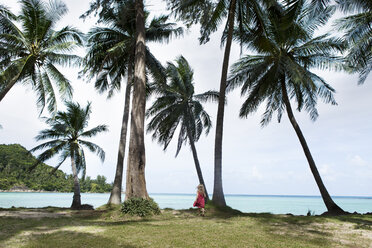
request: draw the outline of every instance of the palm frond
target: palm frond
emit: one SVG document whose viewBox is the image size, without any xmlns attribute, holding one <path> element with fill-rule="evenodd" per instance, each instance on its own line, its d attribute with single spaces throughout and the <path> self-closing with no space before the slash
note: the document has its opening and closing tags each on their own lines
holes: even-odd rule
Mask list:
<svg viewBox="0 0 372 248">
<path fill-rule="evenodd" d="M 29 171 L 30 171 L 37 167 L 36 166 L 45 161 L 51 158 L 66 148 L 67 143 L 66 142 L 62 142 L 48 149 L 36 157 L 37 161 L 31 167 L 30 165 Z"/>
<path fill-rule="evenodd" d="M 89 149 L 92 152 L 97 154 L 101 160 L 103 162 L 105 159 L 105 153 L 103 149 L 99 146 L 91 142 L 79 139 L 78 142 Z"/>
<path fill-rule="evenodd" d="M 106 125 L 100 125 L 98 126 L 93 128 L 80 134 L 81 137 L 87 137 L 89 138 L 94 136 L 98 134 L 99 133 L 103 132 L 107 132 L 108 130 L 108 126 Z"/>
</svg>

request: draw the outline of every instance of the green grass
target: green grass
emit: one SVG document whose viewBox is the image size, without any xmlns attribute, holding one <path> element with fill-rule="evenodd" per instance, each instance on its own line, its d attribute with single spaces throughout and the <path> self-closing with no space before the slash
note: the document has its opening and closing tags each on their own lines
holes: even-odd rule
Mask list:
<svg viewBox="0 0 372 248">
<path fill-rule="evenodd" d="M 161 215 L 144 218 L 123 215 L 116 207 L 105 206 L 94 211 L 76 211 L 54 208 L 36 209 L 40 212 L 56 213 L 63 212 L 66 216 L 55 218 L 21 218 L 0 216 L 0 247 L 111 247 L 243 247 L 270 247 L 274 248 L 323 247 L 346 247 L 369 248 L 372 243 L 372 215 L 352 215 L 337 217 L 272 215 L 273 214 L 244 214 L 231 209 L 219 209 L 208 205 L 206 217 L 199 217 L 196 211 L 191 209 L 179 211 L 170 209 L 164 210 Z M 20 214 L 25 211 L 32 212 L 37 210 L 24 209 L 18 209 Z M 5 208 L 0 213 L 4 215 Z M 12 214 L 17 214 L 13 209 Z"/>
</svg>

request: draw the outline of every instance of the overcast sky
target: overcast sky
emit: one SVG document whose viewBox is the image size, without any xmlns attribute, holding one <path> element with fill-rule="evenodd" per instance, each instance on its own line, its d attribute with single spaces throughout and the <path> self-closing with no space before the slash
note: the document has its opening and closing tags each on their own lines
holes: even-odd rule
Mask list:
<svg viewBox="0 0 372 248">
<path fill-rule="evenodd" d="M 285 114 L 279 124 L 275 117 L 265 129 L 260 127 L 260 119 L 263 112 L 263 105 L 257 113 L 243 120 L 238 117 L 239 110 L 243 100 L 240 96 L 240 91 L 236 90 L 228 95 L 228 104 L 225 111 L 223 146 L 223 185 L 225 194 L 320 195 L 297 137 Z M 372 110 L 371 106 L 372 80 L 371 75 L 362 86 L 357 86 L 357 76 L 339 72 L 317 71 L 337 92 L 335 96 L 339 106 L 334 106 L 318 103 L 319 118 L 316 122 L 312 122 L 306 112 L 294 112 L 304 134 L 324 182 L 331 195 L 352 196 L 372 196 Z M 124 91 L 119 92 L 111 99 L 107 100 L 105 95 L 99 95 L 94 89 L 93 84 L 77 78 L 78 69 L 68 69 L 61 69 L 71 81 L 74 88 L 74 100 L 85 106 L 87 101 L 92 101 L 91 127 L 101 124 L 107 124 L 110 131 L 96 136 L 92 141 L 102 147 L 106 153 L 106 161 L 102 164 L 97 156 L 87 152 L 87 175 L 93 177 L 100 175 L 106 176 L 109 182 L 113 181 L 115 170 L 124 100 Z M 219 46 L 220 32 L 212 35 L 210 42 L 205 45 L 199 45 L 197 38 L 199 34 L 196 27 L 188 31 L 183 37 L 172 41 L 168 44 L 149 44 L 151 51 L 164 64 L 182 54 L 193 68 L 196 93 L 201 93 L 211 89 L 218 90 L 219 86 L 223 55 L 223 49 Z M 177 158 L 174 157 L 176 141 L 171 143 L 166 153 L 148 134 L 146 138 L 146 171 L 147 189 L 149 193 L 194 193 L 198 181 L 191 151 L 188 146 L 183 147 Z M 0 123 L 3 127 L 0 131 L 0 144 L 19 143 L 29 150 L 38 144 L 34 138 L 39 131 L 47 127 L 40 118 L 36 105 L 36 97 L 31 88 L 20 84 L 13 87 L 0 104 Z M 215 123 L 217 104 L 207 104 L 206 108 L 213 121 L 213 128 L 208 136 L 203 136 L 196 145 L 204 177 L 209 192 L 213 192 L 213 166 Z M 78 17 L 88 9 L 90 0 L 64 0 L 70 10 L 58 26 L 72 25 L 86 33 L 95 23 L 94 18 L 89 18 L 84 22 Z M 157 15 L 165 11 L 165 5 L 159 0 L 146 1 L 149 10 Z M 16 0 L 0 0 L 0 4 L 8 5 L 13 12 L 18 12 L 18 4 Z M 231 64 L 240 57 L 240 48 L 235 44 L 232 49 Z M 70 164 L 66 162 L 60 169 L 71 174 Z M 51 160 L 46 163 L 54 167 L 56 160 Z"/>
</svg>

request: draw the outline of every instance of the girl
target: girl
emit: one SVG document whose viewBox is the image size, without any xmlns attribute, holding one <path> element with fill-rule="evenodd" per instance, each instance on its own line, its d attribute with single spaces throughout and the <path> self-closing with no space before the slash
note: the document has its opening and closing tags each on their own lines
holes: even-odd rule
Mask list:
<svg viewBox="0 0 372 248">
<path fill-rule="evenodd" d="M 197 196 L 195 201 L 193 205 L 194 207 L 198 207 L 199 209 L 199 214 L 201 211 L 201 215 L 204 216 L 205 214 L 205 208 L 204 210 L 205 204 L 205 199 L 204 199 L 206 196 L 204 188 L 205 187 L 201 184 L 200 183 L 197 187 Z"/>
</svg>

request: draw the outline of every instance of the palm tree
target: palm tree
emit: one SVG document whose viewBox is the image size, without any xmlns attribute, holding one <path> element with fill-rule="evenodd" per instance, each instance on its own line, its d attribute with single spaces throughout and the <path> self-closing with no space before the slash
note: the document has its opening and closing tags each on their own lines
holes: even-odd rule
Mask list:
<svg viewBox="0 0 372 248">
<path fill-rule="evenodd" d="M 89 73 L 90 78 L 96 75 L 95 87 L 101 92 L 108 91 L 108 97 L 111 97 L 115 91 L 120 89 L 122 78 L 127 74 L 127 83 L 124 101 L 124 107 L 116 171 L 115 178 L 108 204 L 121 204 L 121 199 L 122 179 L 127 130 L 129 115 L 129 106 L 131 87 L 133 83 L 133 74 L 135 50 L 135 22 L 134 1 L 125 1 L 117 4 L 114 8 L 107 8 L 101 15 L 101 22 L 106 24 L 109 27 L 97 27 L 91 30 L 88 35 L 88 44 L 89 50 L 85 60 L 85 73 Z M 168 17 L 164 16 L 154 18 L 150 23 L 146 23 L 146 41 L 168 42 L 173 35 L 177 36 L 182 34 L 183 29 L 174 27 L 177 24 L 167 22 Z M 163 69 L 160 63 L 146 46 L 146 67 L 152 76 L 160 81 L 164 81 L 162 74 L 164 74 Z M 145 12 L 147 18 L 149 13 Z"/>
<path fill-rule="evenodd" d="M 135 0 L 136 26 L 136 39 L 134 63 L 134 79 L 133 94 L 131 116 L 129 148 L 127 164 L 126 186 L 125 197 L 126 200 L 133 198 L 138 198 L 149 199 L 146 186 L 145 173 L 146 158 L 145 153 L 144 128 L 146 101 L 146 73 L 145 69 L 146 63 L 146 51 L 145 28 L 145 16 L 143 0 Z"/>
<path fill-rule="evenodd" d="M 346 60 L 348 67 L 348 69 L 354 72 L 359 72 L 359 84 L 363 84 L 372 69 L 372 1 L 368 0 L 337 0 L 338 7 L 345 13 L 349 12 L 353 13 L 357 12 L 357 14 L 351 15 L 340 19 L 336 22 L 340 30 L 346 31 L 344 38 L 347 44 L 349 44 L 349 51 Z"/>
<path fill-rule="evenodd" d="M 262 20 L 262 29 L 254 29 L 246 25 L 244 41 L 249 48 L 255 51 L 258 55 L 247 55 L 234 64 L 229 84 L 233 87 L 242 86 L 241 93 L 248 95 L 240 110 L 240 117 L 246 117 L 251 113 L 255 112 L 260 104 L 266 100 L 266 108 L 261 123 L 264 127 L 270 122 L 274 112 L 278 111 L 278 122 L 285 110 L 301 144 L 316 182 L 329 213 L 345 213 L 342 209 L 333 201 L 323 183 L 303 134 L 294 116 L 290 102 L 293 98 L 297 103 L 297 110 L 305 109 L 310 115 L 311 119 L 315 121 L 318 115 L 316 105 L 318 96 L 327 103 L 336 104 L 333 94 L 334 89 L 321 78 L 309 69 L 314 68 L 323 69 L 330 68 L 341 68 L 341 58 L 334 56 L 335 52 L 342 52 L 345 46 L 340 39 L 332 38 L 325 35 L 313 37 L 314 30 L 323 25 L 333 12 L 333 8 L 327 7 L 316 16 L 307 11 L 308 6 L 304 0 L 300 0 L 283 6 L 278 5 L 270 8 Z"/>
<path fill-rule="evenodd" d="M 75 48 L 82 45 L 81 33 L 76 29 L 68 26 L 64 27 L 59 30 L 54 30 L 59 20 L 67 11 L 67 7 L 61 2 L 57 0 L 52 1 L 46 4 L 39 0 L 21 0 L 21 13 L 17 18 L 22 28 L 20 30 L 11 18 L 1 17 L 1 30 L 6 30 L 6 32 L 0 32 L 0 39 L 1 44 L 0 53 L 0 102 L 17 82 L 31 85 L 38 97 L 37 104 L 41 109 L 40 114 L 46 104 L 49 111 L 53 112 L 57 111 L 57 104 L 55 88 L 57 88 L 62 99 L 70 99 L 72 95 L 72 88 L 68 79 L 57 69 L 56 65 L 67 66 L 76 65 L 79 61 L 79 57 L 69 53 Z"/>
<path fill-rule="evenodd" d="M 210 34 L 216 30 L 221 22 L 226 18 L 224 34 L 223 38 L 226 42 L 223 61 L 220 84 L 219 97 L 216 126 L 215 146 L 214 157 L 214 178 L 213 203 L 218 206 L 226 206 L 222 183 L 222 150 L 223 124 L 225 104 L 226 84 L 233 33 L 235 22 L 240 28 L 246 22 L 255 21 L 256 18 L 257 0 L 220 0 L 216 1 L 206 0 L 167 0 L 168 6 L 178 18 L 185 21 L 188 26 L 197 23 L 201 23 L 201 36 L 199 39 L 201 43 L 205 43 L 209 41 Z"/>
<path fill-rule="evenodd" d="M 159 96 L 149 109 L 146 115 L 147 118 L 153 116 L 147 127 L 147 132 L 153 132 L 152 138 L 157 140 L 160 144 L 164 145 L 164 150 L 166 150 L 178 126 L 180 129 L 178 140 L 176 155 L 177 156 L 182 146 L 188 139 L 192 151 L 199 182 L 206 189 L 196 150 L 195 145 L 203 131 L 208 134 L 212 124 L 209 116 L 202 106 L 201 102 L 205 102 L 209 100 L 218 100 L 218 92 L 210 91 L 200 94 L 194 95 L 193 71 L 185 58 L 182 56 L 176 59 L 177 65 L 169 62 L 166 70 L 168 79 L 170 83 L 158 90 Z M 207 199 L 210 199 L 206 190 Z"/>
<path fill-rule="evenodd" d="M 91 105 L 89 102 L 85 108 L 80 107 L 79 103 L 67 102 L 67 112 L 58 111 L 54 118 L 48 118 L 46 122 L 50 127 L 49 129 L 42 130 L 36 138 L 37 141 L 50 139 L 50 140 L 31 149 L 30 152 L 41 150 L 48 148 L 37 157 L 38 162 L 32 167 L 34 168 L 40 163 L 45 161 L 53 157 L 58 154 L 60 154 L 60 161 L 54 169 L 55 172 L 69 156 L 70 157 L 72 170 L 74 181 L 74 194 L 71 208 L 81 208 L 80 189 L 78 174 L 81 170 L 83 174 L 83 178 L 85 177 L 86 167 L 85 154 L 83 148 L 84 147 L 97 154 L 103 163 L 105 157 L 105 153 L 101 147 L 89 141 L 84 140 L 81 138 L 90 138 L 98 134 L 98 133 L 108 131 L 107 125 L 99 125 L 89 130 L 85 130 L 88 125 L 89 118 L 91 113 Z"/>
</svg>

